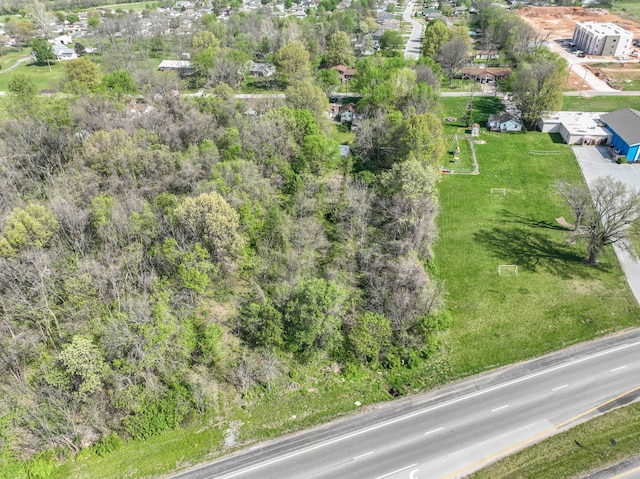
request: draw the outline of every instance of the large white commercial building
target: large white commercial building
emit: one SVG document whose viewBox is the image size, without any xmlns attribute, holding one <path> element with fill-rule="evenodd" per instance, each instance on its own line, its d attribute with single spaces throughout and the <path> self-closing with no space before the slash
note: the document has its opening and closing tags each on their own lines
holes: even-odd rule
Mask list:
<svg viewBox="0 0 640 479">
<path fill-rule="evenodd" d="M 583 22 L 576 24 L 572 40 L 576 48 L 590 55 L 621 57 L 627 56 L 632 46 L 633 38 L 632 33 L 612 23 Z"/>
</svg>

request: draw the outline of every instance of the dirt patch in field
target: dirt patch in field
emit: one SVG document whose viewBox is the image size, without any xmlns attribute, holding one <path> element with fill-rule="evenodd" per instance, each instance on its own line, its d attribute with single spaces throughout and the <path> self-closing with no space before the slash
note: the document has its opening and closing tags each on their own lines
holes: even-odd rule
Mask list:
<svg viewBox="0 0 640 479">
<path fill-rule="evenodd" d="M 605 81 L 614 88 L 621 89 L 625 86 L 623 84 L 630 81 L 640 80 L 640 65 L 636 64 L 620 64 L 607 67 L 590 66 L 584 65 L 587 68 L 599 78 Z"/>
<path fill-rule="evenodd" d="M 544 30 L 550 33 L 549 39 L 570 38 L 572 37 L 576 22 L 592 21 L 602 23 L 611 22 L 633 33 L 635 38 L 640 37 L 640 24 L 631 20 L 622 18 L 616 15 L 610 13 L 605 9 L 586 9 L 582 7 L 526 7 L 515 11 L 522 18 L 535 28 Z"/>
<path fill-rule="evenodd" d="M 581 89 L 581 85 L 584 81 L 583 89 L 589 89 L 590 87 L 588 83 L 584 80 L 583 76 L 579 75 L 573 71 L 571 71 L 567 79 L 565 86 L 565 90 L 573 90 L 578 91 Z"/>
</svg>

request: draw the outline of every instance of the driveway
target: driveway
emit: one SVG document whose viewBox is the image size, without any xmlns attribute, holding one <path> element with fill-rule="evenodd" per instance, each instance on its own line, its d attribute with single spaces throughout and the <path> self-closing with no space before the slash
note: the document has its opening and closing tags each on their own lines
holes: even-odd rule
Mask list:
<svg viewBox="0 0 640 479">
<path fill-rule="evenodd" d="M 579 58 L 575 55 L 567 51 L 559 45 L 555 41 L 551 41 L 551 50 L 558 54 L 568 62 L 571 70 L 584 79 L 585 82 L 590 86 L 589 90 L 604 92 L 616 92 L 616 90 L 612 88 L 605 82 L 596 77 L 592 72 L 582 66 L 583 63 L 594 62 L 590 59 Z"/>
<path fill-rule="evenodd" d="M 606 147 L 586 146 L 574 146 L 573 150 L 582 171 L 584 178 L 589 186 L 599 177 L 610 176 L 619 181 L 624 182 L 629 188 L 640 190 L 640 164 L 618 164 L 609 159 Z M 638 303 L 640 303 L 640 262 L 622 249 L 614 245 L 615 252 L 625 273 L 627 281 Z"/>
</svg>

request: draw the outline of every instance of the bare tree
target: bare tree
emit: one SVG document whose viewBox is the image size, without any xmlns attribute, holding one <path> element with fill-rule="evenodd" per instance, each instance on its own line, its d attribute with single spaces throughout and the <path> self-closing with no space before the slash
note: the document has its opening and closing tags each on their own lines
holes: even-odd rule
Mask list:
<svg viewBox="0 0 640 479">
<path fill-rule="evenodd" d="M 640 191 L 630 189 L 623 183 L 609 176 L 598 179 L 591 183 L 589 190 L 591 194 L 592 202 L 585 207 L 581 216 L 584 227 L 579 230 L 580 234 L 586 238 L 588 253 L 585 263 L 591 265 L 597 265 L 599 256 L 605 246 L 616 244 L 627 250 L 632 249 L 629 240 L 630 235 L 635 229 L 635 222 L 640 216 Z M 578 197 L 589 194 L 584 186 L 584 192 L 574 193 L 570 198 Z M 578 192 L 580 187 L 573 187 Z"/>
<path fill-rule="evenodd" d="M 587 188 L 582 185 L 574 185 L 570 184 L 565 181 L 558 181 L 555 186 L 556 190 L 565 200 L 572 210 L 575 216 L 575 222 L 573 226 L 573 231 L 578 231 L 582 223 L 582 221 L 591 203 L 591 197 Z"/>
<path fill-rule="evenodd" d="M 459 38 L 453 38 L 453 39 L 445 43 L 441 48 L 437 55 L 436 59 L 449 79 L 451 84 L 455 75 L 460 68 L 468 62 L 469 58 L 468 46 L 467 42 Z"/>
</svg>

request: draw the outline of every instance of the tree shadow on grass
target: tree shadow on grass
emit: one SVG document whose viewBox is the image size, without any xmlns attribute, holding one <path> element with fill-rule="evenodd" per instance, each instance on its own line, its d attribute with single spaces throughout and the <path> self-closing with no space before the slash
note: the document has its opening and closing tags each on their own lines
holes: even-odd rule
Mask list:
<svg viewBox="0 0 640 479">
<path fill-rule="evenodd" d="M 485 123 L 488 119 L 489 115 L 492 114 L 499 113 L 503 107 L 501 98 L 497 97 L 481 97 L 478 99 L 474 100 L 474 121 L 480 123 Z"/>
<path fill-rule="evenodd" d="M 512 212 L 505 209 L 504 208 L 501 212 L 502 217 L 501 218 L 502 221 L 510 223 L 517 223 L 533 227 L 543 228 L 555 230 L 566 230 L 566 228 L 557 223 L 549 221 L 543 220 L 538 220 L 534 218 L 526 217 Z"/>
<path fill-rule="evenodd" d="M 474 234 L 474 240 L 488 248 L 496 257 L 500 258 L 504 263 L 515 264 L 521 269 L 534 272 L 540 270 L 545 271 L 565 279 L 570 279 L 575 277 L 586 278 L 591 278 L 594 270 L 585 267 L 582 262 L 583 256 L 578 255 L 568 244 L 561 242 L 554 242 L 544 235 L 524 228 L 502 228 L 496 227 L 489 230 L 481 230 Z"/>
</svg>

